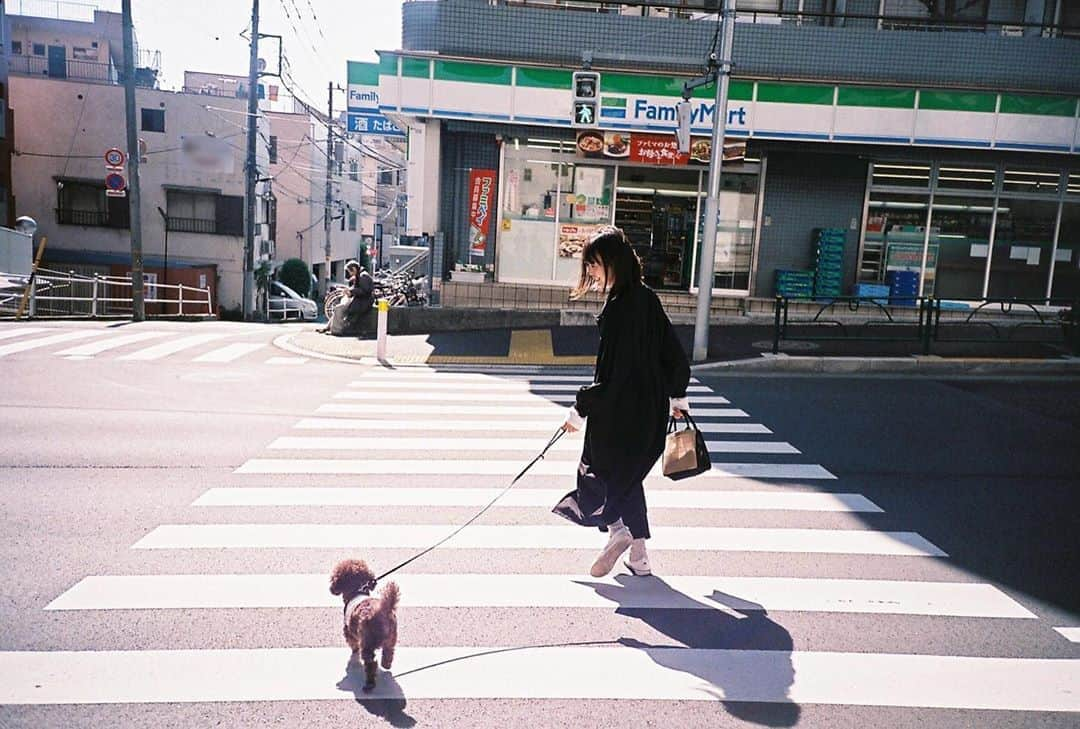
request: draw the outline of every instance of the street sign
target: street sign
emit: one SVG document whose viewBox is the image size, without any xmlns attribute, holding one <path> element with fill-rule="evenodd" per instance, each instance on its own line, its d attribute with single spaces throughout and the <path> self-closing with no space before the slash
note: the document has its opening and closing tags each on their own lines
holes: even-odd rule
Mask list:
<svg viewBox="0 0 1080 729">
<path fill-rule="evenodd" d="M 377 113 L 357 113 L 349 112 L 348 117 L 348 131 L 353 133 L 370 134 L 388 137 L 405 138 L 405 132 L 398 127 L 386 117 Z"/>
<path fill-rule="evenodd" d="M 573 103 L 571 123 L 577 127 L 595 127 L 598 122 L 598 108 L 600 81 L 600 74 L 592 71 L 578 71 L 573 74 L 572 81 Z"/>
<path fill-rule="evenodd" d="M 122 168 L 126 160 L 126 156 L 122 150 L 118 148 L 110 148 L 104 155 L 106 166 L 110 168 Z"/>
<path fill-rule="evenodd" d="M 118 172 L 111 172 L 105 177 L 106 195 L 110 197 L 122 197 L 126 196 L 126 178 Z"/>
</svg>

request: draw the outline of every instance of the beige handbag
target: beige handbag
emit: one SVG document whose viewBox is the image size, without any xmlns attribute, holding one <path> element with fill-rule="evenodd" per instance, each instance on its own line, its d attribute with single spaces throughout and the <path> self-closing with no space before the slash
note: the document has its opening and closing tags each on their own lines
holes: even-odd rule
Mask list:
<svg viewBox="0 0 1080 729">
<path fill-rule="evenodd" d="M 699 474 L 712 468 L 704 437 L 688 413 L 684 413 L 687 423 L 684 429 L 678 431 L 675 417 L 669 418 L 668 433 L 666 437 L 662 466 L 663 475 L 674 480 L 679 480 Z"/>
</svg>

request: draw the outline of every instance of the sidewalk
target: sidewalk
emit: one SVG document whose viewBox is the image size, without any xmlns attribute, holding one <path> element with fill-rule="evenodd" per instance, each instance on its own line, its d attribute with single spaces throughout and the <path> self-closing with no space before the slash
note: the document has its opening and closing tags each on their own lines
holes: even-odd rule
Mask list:
<svg viewBox="0 0 1080 729">
<path fill-rule="evenodd" d="M 771 354 L 773 326 L 759 323 L 727 322 L 711 327 L 708 363 L 696 365 L 695 369 L 776 372 L 967 374 L 1063 374 L 1080 376 L 1080 358 L 1070 357 L 1062 347 L 1032 343 L 935 343 L 933 355 L 919 356 L 913 342 L 884 342 L 850 341 L 826 342 L 783 341 L 780 355 Z M 533 329 L 489 329 L 389 336 L 387 363 L 397 365 L 551 366 L 592 367 L 599 339 L 595 326 L 557 326 Z M 376 364 L 376 341 L 371 338 L 335 337 L 315 332 L 313 328 L 280 336 L 274 344 L 299 355 L 345 362 Z M 675 326 L 687 352 L 692 350 L 692 326 Z"/>
</svg>

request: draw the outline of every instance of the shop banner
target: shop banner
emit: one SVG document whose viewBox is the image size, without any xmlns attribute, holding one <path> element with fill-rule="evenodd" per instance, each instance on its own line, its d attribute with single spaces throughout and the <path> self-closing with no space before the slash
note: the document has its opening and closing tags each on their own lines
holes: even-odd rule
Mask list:
<svg viewBox="0 0 1080 729">
<path fill-rule="evenodd" d="M 490 221 L 493 210 L 494 200 L 493 196 L 497 171 L 489 169 L 471 169 L 469 180 L 469 226 L 470 256 L 484 256 L 490 229 Z"/>
<path fill-rule="evenodd" d="M 692 137 L 689 154 L 679 153 L 677 138 L 673 135 L 589 131 L 578 132 L 576 150 L 579 157 L 593 158 L 624 159 L 631 163 L 666 166 L 708 165 L 711 153 L 711 139 L 707 137 Z M 724 144 L 723 160 L 732 162 L 744 160 L 746 152 L 746 141 L 733 140 Z"/>
</svg>

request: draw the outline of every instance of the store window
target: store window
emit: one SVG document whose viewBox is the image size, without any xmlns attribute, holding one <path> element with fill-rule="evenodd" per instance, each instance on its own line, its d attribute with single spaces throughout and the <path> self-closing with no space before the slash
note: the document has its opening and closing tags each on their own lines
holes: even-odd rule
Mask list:
<svg viewBox="0 0 1080 729">
<path fill-rule="evenodd" d="M 909 187 L 930 190 L 931 168 L 929 164 L 907 163 L 873 163 L 872 168 L 871 184 L 875 187 Z"/>
<path fill-rule="evenodd" d="M 937 190 L 960 190 L 993 193 L 995 185 L 995 168 L 978 166 L 948 166 L 942 165 L 939 169 L 937 177 Z"/>
<path fill-rule="evenodd" d="M 994 298 L 1044 299 L 1046 295 L 1058 205 L 1057 201 L 1001 197 L 998 202 L 994 244 L 992 249 L 988 296 Z"/>
<path fill-rule="evenodd" d="M 922 259 L 929 202 L 929 194 L 900 193 L 884 190 L 872 190 L 867 205 L 867 212 L 864 224 L 864 241 L 859 263 L 858 280 L 866 282 L 882 282 L 889 271 L 921 271 Z M 928 251 L 931 262 L 938 251 L 936 247 Z"/>
<path fill-rule="evenodd" d="M 581 254 L 585 245 L 600 226 L 612 224 L 613 189 L 615 168 L 568 163 L 561 165 L 557 253 L 554 277 L 556 282 L 571 282 L 579 275 Z"/>
<path fill-rule="evenodd" d="M 1015 169 L 1006 169 L 1003 176 L 1002 191 L 1006 193 L 1010 192 L 1021 193 L 1056 195 L 1060 189 L 1061 174 L 1056 171 Z"/>
<path fill-rule="evenodd" d="M 1053 260 L 1053 276 L 1051 298 L 1056 301 L 1074 301 L 1080 298 L 1080 200 L 1065 201 L 1061 213 L 1060 230 L 1056 249 Z M 1080 186 L 1075 192 L 1080 195 Z M 1076 181 L 1080 185 L 1080 178 Z"/>
<path fill-rule="evenodd" d="M 923 295 L 949 299 L 981 298 L 983 294 L 986 266 L 994 207 L 993 198 L 961 197 L 936 195 L 932 206 L 929 245 L 938 247 L 936 270 L 928 261 L 925 284 L 922 289 Z"/>
<path fill-rule="evenodd" d="M 505 150 L 500 228 L 498 235 L 498 280 L 518 282 L 551 283 L 553 279 L 555 260 L 556 217 L 559 191 L 559 142 L 555 142 L 554 150 L 549 144 L 530 144 L 528 140 L 516 140 Z"/>
</svg>

